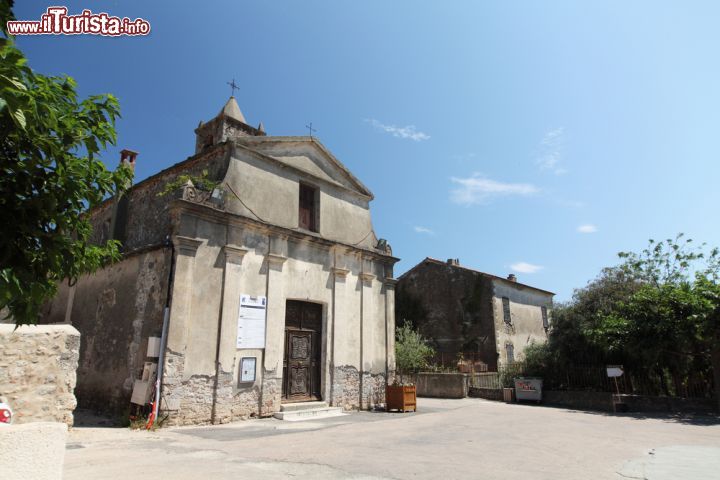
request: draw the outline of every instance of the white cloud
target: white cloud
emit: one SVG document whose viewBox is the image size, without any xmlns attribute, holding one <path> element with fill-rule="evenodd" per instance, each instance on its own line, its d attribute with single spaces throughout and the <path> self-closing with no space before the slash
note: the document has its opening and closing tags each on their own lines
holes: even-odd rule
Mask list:
<svg viewBox="0 0 720 480">
<path fill-rule="evenodd" d="M 403 127 L 399 127 L 394 125 L 387 125 L 382 123 L 375 119 L 366 119 L 365 121 L 371 124 L 375 128 L 390 134 L 395 137 L 417 141 L 421 141 L 430 139 L 430 136 L 422 132 L 416 130 L 415 125 L 408 125 Z"/>
<path fill-rule="evenodd" d="M 584 224 L 577 227 L 577 232 L 586 234 L 593 233 L 597 232 L 598 230 L 597 226 L 592 224 Z"/>
<path fill-rule="evenodd" d="M 536 265 L 525 262 L 518 262 L 511 265 L 510 268 L 514 271 L 521 273 L 533 274 L 543 269 L 543 266 Z"/>
<path fill-rule="evenodd" d="M 435 233 L 434 231 L 428 228 L 421 226 L 414 226 L 414 231 L 418 233 L 432 235 L 436 234 Z"/>
<path fill-rule="evenodd" d="M 451 190 L 450 195 L 450 199 L 455 203 L 466 206 L 485 203 L 494 197 L 515 195 L 518 196 L 529 196 L 537 193 L 541 190 L 532 184 L 520 183 L 505 183 L 487 178 L 475 172 L 471 177 L 463 178 L 451 177 L 451 181 L 459 186 Z"/>
<path fill-rule="evenodd" d="M 564 146 L 564 127 L 560 127 L 547 132 L 544 136 L 540 144 L 540 156 L 536 159 L 535 163 L 539 166 L 540 170 L 546 170 L 558 175 L 566 174 L 568 170 L 560 165 L 562 159 Z"/>
</svg>

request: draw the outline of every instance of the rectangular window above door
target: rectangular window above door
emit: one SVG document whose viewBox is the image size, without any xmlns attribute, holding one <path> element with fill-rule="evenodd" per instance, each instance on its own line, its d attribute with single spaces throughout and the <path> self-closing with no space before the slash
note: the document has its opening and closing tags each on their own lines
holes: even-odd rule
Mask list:
<svg viewBox="0 0 720 480">
<path fill-rule="evenodd" d="M 315 232 L 318 232 L 318 214 L 317 210 L 318 200 L 318 192 L 316 188 L 301 183 L 299 186 L 299 228 Z"/>
</svg>

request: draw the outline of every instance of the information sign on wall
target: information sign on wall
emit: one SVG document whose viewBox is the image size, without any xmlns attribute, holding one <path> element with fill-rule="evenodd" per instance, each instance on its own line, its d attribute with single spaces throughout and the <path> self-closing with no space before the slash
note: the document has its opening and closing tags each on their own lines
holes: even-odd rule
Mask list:
<svg viewBox="0 0 720 480">
<path fill-rule="evenodd" d="M 237 333 L 237 348 L 254 349 L 260 349 L 265 348 L 265 340 L 266 318 L 267 300 L 265 296 L 253 296 L 246 294 L 241 294 Z"/>
</svg>

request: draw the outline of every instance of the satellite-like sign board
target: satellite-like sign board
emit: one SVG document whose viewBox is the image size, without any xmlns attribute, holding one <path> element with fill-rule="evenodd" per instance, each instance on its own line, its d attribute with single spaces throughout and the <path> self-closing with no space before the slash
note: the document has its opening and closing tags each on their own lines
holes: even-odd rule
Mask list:
<svg viewBox="0 0 720 480">
<path fill-rule="evenodd" d="M 623 370 L 623 366 L 621 365 L 616 365 L 612 366 L 607 366 L 606 371 L 607 369 L 607 376 L 610 378 L 618 377 L 622 376 L 624 372 Z"/>
</svg>

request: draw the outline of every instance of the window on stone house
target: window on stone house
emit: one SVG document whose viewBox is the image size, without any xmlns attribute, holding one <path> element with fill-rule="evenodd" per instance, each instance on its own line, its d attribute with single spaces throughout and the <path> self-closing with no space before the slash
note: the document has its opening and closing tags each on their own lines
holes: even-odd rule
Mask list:
<svg viewBox="0 0 720 480">
<path fill-rule="evenodd" d="M 318 201 L 318 192 L 316 188 L 301 183 L 299 190 L 299 227 L 306 230 L 317 232 L 318 230 L 318 214 L 317 209 Z"/>
<path fill-rule="evenodd" d="M 514 348 L 513 344 L 509 343 L 505 345 L 506 351 L 507 362 L 508 364 L 513 363 L 515 362 L 514 355 Z"/>
<path fill-rule="evenodd" d="M 502 297 L 503 312 L 504 322 L 507 324 L 511 324 L 512 320 L 511 321 L 510 305 L 510 301 L 508 297 Z"/>
<path fill-rule="evenodd" d="M 545 306 L 541 306 L 541 310 L 543 327 L 546 329 L 550 328 L 549 327 L 549 323 L 547 307 Z"/>
</svg>

